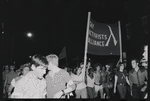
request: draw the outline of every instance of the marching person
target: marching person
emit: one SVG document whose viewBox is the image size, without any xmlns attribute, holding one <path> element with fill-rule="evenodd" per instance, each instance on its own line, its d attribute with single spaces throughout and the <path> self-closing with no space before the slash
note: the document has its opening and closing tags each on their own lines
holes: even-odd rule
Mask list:
<svg viewBox="0 0 150 101">
<path fill-rule="evenodd" d="M 75 88 L 74 82 L 72 81 L 70 76 L 68 72 L 58 67 L 58 60 L 59 60 L 57 55 L 53 54 L 51 54 L 47 56 L 46 57 L 49 63 L 48 69 L 49 71 L 47 75 L 46 76 L 47 90 L 46 88 L 47 92 L 47 98 L 65 98 L 65 95 L 73 91 Z"/>
<path fill-rule="evenodd" d="M 2 74 L 3 78 L 2 86 L 3 88 L 3 93 L 6 98 L 6 87 L 4 85 L 6 78 L 6 76 L 9 72 L 9 66 L 7 64 L 5 67 L 4 65 L 4 70 Z"/>
<path fill-rule="evenodd" d="M 95 89 L 94 88 L 94 83 L 95 79 L 94 70 L 93 68 L 89 68 L 87 74 L 86 72 L 87 76 L 86 74 L 87 78 L 87 93 L 89 97 L 90 98 L 94 98 Z"/>
<path fill-rule="evenodd" d="M 129 71 L 129 79 L 131 91 L 131 96 L 132 94 L 133 98 L 140 98 L 144 99 L 144 92 L 147 87 L 147 84 L 145 84 L 145 80 L 146 82 L 148 80 L 148 76 L 147 71 L 145 68 L 141 68 L 137 65 L 139 65 L 139 61 L 137 59 L 133 59 L 132 58 L 131 63 L 133 69 Z"/>
<path fill-rule="evenodd" d="M 116 93 L 116 86 L 117 88 L 121 99 L 125 99 L 126 93 L 126 82 L 129 86 L 129 81 L 127 76 L 127 72 L 124 71 L 124 64 L 123 63 L 119 63 L 118 67 L 119 65 L 119 71 L 117 71 L 117 73 L 115 75 L 114 89 L 114 93 Z"/>
<path fill-rule="evenodd" d="M 30 65 L 24 64 L 26 65 L 21 66 L 20 71 L 21 71 L 21 75 L 18 77 L 14 78 L 11 82 L 11 84 L 8 91 L 9 91 L 8 94 L 9 98 L 11 94 L 13 89 L 15 86 L 18 80 L 19 80 L 24 76 L 31 70 L 29 66 Z"/>
<path fill-rule="evenodd" d="M 12 93 L 11 98 L 45 98 L 46 94 L 46 82 L 44 78 L 43 79 L 43 75 L 46 73 L 46 69 L 48 65 L 47 59 L 43 56 L 39 55 L 35 55 L 32 57 L 31 66 L 32 71 L 29 72 L 23 77 L 15 84 L 14 92 Z"/>
<path fill-rule="evenodd" d="M 8 94 L 9 90 L 8 92 L 9 87 L 11 84 L 12 79 L 13 79 L 19 76 L 15 71 L 14 72 L 15 67 L 16 66 L 12 65 L 10 67 L 10 72 L 6 75 L 6 79 L 4 85 L 4 89 L 6 86 L 6 92 L 8 97 Z"/>
<path fill-rule="evenodd" d="M 110 98 L 109 93 L 108 82 L 109 84 L 109 75 L 107 71 L 106 73 L 106 69 L 105 66 L 103 66 L 101 71 L 100 78 L 101 76 L 101 80 L 100 80 L 102 84 L 102 86 L 104 90 L 106 93 L 106 97 L 107 99 Z M 105 98 L 105 97 L 104 93 L 105 95 L 104 91 L 102 94 L 104 98 Z"/>
<path fill-rule="evenodd" d="M 98 63 L 96 64 L 95 65 L 96 70 L 95 73 L 95 79 L 94 83 L 95 87 L 95 96 L 93 97 L 97 97 L 98 93 L 99 90 L 100 92 L 101 99 L 102 98 L 104 98 L 103 92 L 103 88 L 101 78 L 101 71 L 102 65 Z"/>
<path fill-rule="evenodd" d="M 86 76 L 85 74 L 87 88 L 87 94 L 89 98 L 94 98 L 95 89 L 94 88 L 94 81 L 95 79 L 94 70 L 91 66 L 91 61 L 89 60 L 87 64 L 86 73 L 85 71 Z"/>
<path fill-rule="evenodd" d="M 84 65 L 83 63 L 80 63 L 80 67 L 76 68 L 76 70 L 75 74 L 72 78 L 72 79 L 76 85 L 76 91 L 75 89 L 76 98 L 87 98 L 87 91 L 85 81 L 83 79 L 83 71 L 84 73 L 83 69 Z"/>
</svg>

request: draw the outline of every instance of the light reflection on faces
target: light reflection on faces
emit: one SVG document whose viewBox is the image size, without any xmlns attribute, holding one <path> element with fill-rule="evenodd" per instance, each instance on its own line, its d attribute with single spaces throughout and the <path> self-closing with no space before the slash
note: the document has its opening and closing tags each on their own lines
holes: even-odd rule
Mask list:
<svg viewBox="0 0 150 101">
<path fill-rule="evenodd" d="M 36 69 L 37 73 L 38 71 L 39 77 L 43 77 L 44 74 L 46 74 L 46 67 L 42 66 L 38 66 Z"/>
</svg>

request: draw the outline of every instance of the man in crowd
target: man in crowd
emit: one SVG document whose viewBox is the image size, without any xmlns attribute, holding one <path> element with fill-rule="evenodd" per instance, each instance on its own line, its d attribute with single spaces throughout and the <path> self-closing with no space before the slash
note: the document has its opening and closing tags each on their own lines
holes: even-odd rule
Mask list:
<svg viewBox="0 0 150 101">
<path fill-rule="evenodd" d="M 6 87 L 6 93 L 8 94 L 9 90 L 8 92 L 8 89 L 11 84 L 12 79 L 16 78 L 17 76 L 18 78 L 18 74 L 14 71 L 15 67 L 16 66 L 12 65 L 10 67 L 10 72 L 6 75 L 6 79 L 4 85 L 4 89 Z M 4 91 L 5 91 L 5 90 L 4 90 Z"/>
<path fill-rule="evenodd" d="M 5 67 L 4 65 L 4 70 L 2 74 L 3 78 L 2 86 L 3 88 L 3 93 L 5 97 L 6 95 L 6 91 L 5 93 L 6 89 L 4 86 L 4 83 L 6 79 L 6 76 L 9 72 L 9 66 L 7 64 Z"/>
<path fill-rule="evenodd" d="M 44 78 L 43 77 L 43 76 L 46 72 L 46 68 L 48 67 L 48 63 L 46 58 L 44 56 L 38 55 L 34 55 L 32 58 L 31 67 L 32 71 L 28 72 L 28 74 L 27 74 L 20 79 L 15 86 L 14 92 L 12 93 L 11 98 L 45 98 L 46 92 L 46 82 Z"/>
<path fill-rule="evenodd" d="M 101 99 L 102 98 L 104 98 L 103 92 L 103 88 L 101 80 L 101 71 L 102 65 L 98 63 L 96 65 L 95 63 L 95 68 L 96 70 L 94 76 L 95 74 L 95 83 L 94 81 L 95 87 L 95 96 L 93 97 L 97 97 L 98 93 L 99 90 L 100 92 Z"/>
<path fill-rule="evenodd" d="M 147 85 L 145 83 L 146 80 L 148 80 L 148 77 L 147 70 L 143 68 L 141 68 L 137 65 L 139 65 L 139 61 L 137 59 L 133 59 L 132 58 L 131 63 L 133 69 L 129 71 L 129 79 L 131 91 L 131 96 L 132 94 L 133 98 L 142 98 L 143 100 L 144 96 L 144 92 L 143 92 L 147 87 Z"/>
<path fill-rule="evenodd" d="M 102 83 L 102 87 L 103 87 L 105 91 L 107 96 L 106 97 L 107 99 L 110 98 L 109 93 L 108 82 L 109 84 L 109 75 L 107 71 L 106 73 L 106 69 L 104 65 L 102 68 L 101 75 L 100 75 L 101 77 L 100 82 Z M 103 95 L 105 98 L 104 94 L 103 92 Z"/>
<path fill-rule="evenodd" d="M 65 98 L 65 95 L 73 91 L 75 88 L 74 82 L 72 81 L 70 76 L 68 72 L 58 67 L 58 60 L 59 60 L 57 55 L 53 54 L 51 54 L 46 57 L 49 63 L 48 69 L 49 71 L 47 75 L 46 74 L 47 90 L 47 98 Z"/>
</svg>

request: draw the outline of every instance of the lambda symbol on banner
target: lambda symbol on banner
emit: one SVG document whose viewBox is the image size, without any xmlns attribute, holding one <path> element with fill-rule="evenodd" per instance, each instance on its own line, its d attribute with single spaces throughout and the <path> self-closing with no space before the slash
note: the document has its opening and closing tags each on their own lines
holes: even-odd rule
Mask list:
<svg viewBox="0 0 150 101">
<path fill-rule="evenodd" d="M 110 41 L 111 36 L 112 36 L 114 43 L 115 47 L 117 45 L 117 41 L 114 35 L 110 26 L 108 25 L 107 25 L 110 31 L 110 35 L 105 45 L 106 46 L 108 46 Z"/>
</svg>

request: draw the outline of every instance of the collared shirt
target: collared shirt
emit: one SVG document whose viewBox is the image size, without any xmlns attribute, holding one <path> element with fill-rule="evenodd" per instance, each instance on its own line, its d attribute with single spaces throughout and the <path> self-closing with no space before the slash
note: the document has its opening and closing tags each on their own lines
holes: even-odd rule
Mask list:
<svg viewBox="0 0 150 101">
<path fill-rule="evenodd" d="M 13 98 L 45 98 L 46 90 L 46 82 L 44 78 L 42 80 L 38 79 L 36 75 L 35 76 L 34 71 L 29 72 L 26 76 L 25 76 L 20 79 L 17 83 L 14 89 L 14 91 L 11 96 Z"/>
<path fill-rule="evenodd" d="M 143 85 L 146 78 L 148 80 L 147 70 L 145 69 L 141 70 L 143 69 L 140 69 L 136 72 L 133 68 L 129 73 L 129 81 L 132 88 L 132 84 L 134 83 L 135 84 L 139 84 L 140 82 L 140 85 Z M 138 80 L 139 77 L 139 82 Z M 138 75 L 138 76 L 137 77 L 137 75 Z"/>
<path fill-rule="evenodd" d="M 51 77 L 50 74 L 52 72 L 49 72 L 46 76 L 47 90 L 46 88 L 47 92 L 47 98 L 53 98 L 56 93 L 62 90 L 66 89 L 66 83 L 68 83 L 71 79 L 71 78 L 68 72 L 64 70 L 61 69 L 60 71 L 54 74 L 54 77 Z M 71 85 L 70 85 L 71 87 L 73 86 Z"/>
<path fill-rule="evenodd" d="M 6 75 L 7 79 L 7 84 L 11 84 L 11 82 L 14 78 L 18 77 L 18 74 L 15 72 L 10 72 Z"/>
</svg>

